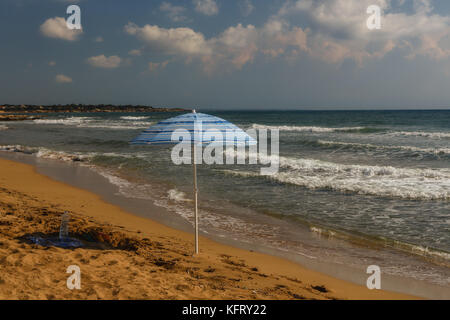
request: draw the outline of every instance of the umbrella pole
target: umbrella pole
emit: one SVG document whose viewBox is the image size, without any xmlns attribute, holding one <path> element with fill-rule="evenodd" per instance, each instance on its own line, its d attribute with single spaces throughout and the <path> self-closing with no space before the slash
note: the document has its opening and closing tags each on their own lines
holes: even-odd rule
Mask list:
<svg viewBox="0 0 450 320">
<path fill-rule="evenodd" d="M 196 159 L 196 146 L 194 141 L 192 148 L 193 160 L 193 171 L 194 191 L 194 208 L 195 228 L 195 254 L 199 254 L 198 235 L 198 197 L 197 180 Z"/>
</svg>

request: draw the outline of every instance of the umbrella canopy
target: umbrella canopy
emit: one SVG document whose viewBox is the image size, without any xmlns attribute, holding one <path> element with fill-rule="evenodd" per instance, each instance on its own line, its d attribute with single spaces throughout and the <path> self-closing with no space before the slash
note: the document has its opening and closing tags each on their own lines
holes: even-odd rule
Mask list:
<svg viewBox="0 0 450 320">
<path fill-rule="evenodd" d="M 130 143 L 137 145 L 151 145 L 178 144 L 180 141 L 172 139 L 172 134 L 178 130 L 186 131 L 190 133 L 190 138 L 186 139 L 184 135 L 183 143 L 190 143 L 192 146 L 193 162 L 192 160 L 193 170 L 194 200 L 195 242 L 195 253 L 199 253 L 198 240 L 198 194 L 197 183 L 196 160 L 196 146 L 206 144 L 224 144 L 227 146 L 239 146 L 256 145 L 257 141 L 235 125 L 221 118 L 201 113 L 196 113 L 195 110 L 191 113 L 178 116 L 160 122 L 144 131 Z"/>
<path fill-rule="evenodd" d="M 201 144 L 208 144 L 212 143 L 216 144 L 237 145 L 256 145 L 257 141 L 235 125 L 219 117 L 201 113 L 194 113 L 185 114 L 162 121 L 144 131 L 130 143 L 140 145 L 179 144 L 178 140 L 172 140 L 172 133 L 179 129 L 189 131 L 191 138 L 182 142 Z"/>
</svg>

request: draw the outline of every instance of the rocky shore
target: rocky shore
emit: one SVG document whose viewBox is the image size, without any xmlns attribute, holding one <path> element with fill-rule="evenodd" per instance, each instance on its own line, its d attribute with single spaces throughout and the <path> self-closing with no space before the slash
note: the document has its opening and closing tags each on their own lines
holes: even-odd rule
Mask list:
<svg viewBox="0 0 450 320">
<path fill-rule="evenodd" d="M 41 117 L 32 116 L 24 115 L 4 115 L 0 114 L 0 121 L 20 121 L 29 120 L 33 120 L 41 118 Z"/>
</svg>

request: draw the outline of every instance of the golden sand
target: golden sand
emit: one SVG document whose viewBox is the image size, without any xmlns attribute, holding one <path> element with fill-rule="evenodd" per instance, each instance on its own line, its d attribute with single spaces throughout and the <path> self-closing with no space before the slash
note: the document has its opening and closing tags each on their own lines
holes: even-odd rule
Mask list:
<svg viewBox="0 0 450 320">
<path fill-rule="evenodd" d="M 373 290 L 321 274 L 284 259 L 223 245 L 201 237 L 201 252 L 198 256 L 192 257 L 192 235 L 128 213 L 119 208 L 104 201 L 97 195 L 53 180 L 36 172 L 32 166 L 0 159 L 0 299 L 409 299 L 414 297 L 385 291 Z M 58 235 L 61 216 L 65 210 L 71 213 L 70 235 L 85 241 L 86 247 L 74 249 L 38 246 L 28 240 L 30 235 L 47 237 Z M 69 290 L 66 285 L 68 275 L 65 270 L 71 265 L 78 265 L 81 270 L 81 290 Z"/>
</svg>

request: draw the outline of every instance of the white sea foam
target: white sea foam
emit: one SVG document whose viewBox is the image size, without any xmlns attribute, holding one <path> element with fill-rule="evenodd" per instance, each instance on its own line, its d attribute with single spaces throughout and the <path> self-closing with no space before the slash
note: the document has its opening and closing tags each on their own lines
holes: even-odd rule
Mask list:
<svg viewBox="0 0 450 320">
<path fill-rule="evenodd" d="M 185 193 L 176 189 L 171 189 L 168 191 L 168 195 L 169 199 L 178 202 L 192 202 L 192 200 L 191 199 L 187 199 Z"/>
<path fill-rule="evenodd" d="M 336 232 L 326 229 L 321 228 L 316 226 L 310 226 L 310 231 L 321 236 L 323 235 L 328 237 L 332 237 L 336 236 Z"/>
<path fill-rule="evenodd" d="M 420 246 L 416 245 L 410 245 L 410 248 L 411 252 L 419 255 L 426 256 L 431 256 L 440 258 L 447 261 L 450 261 L 450 253 L 434 250 L 427 247 Z M 396 243 L 400 244 L 399 242 Z"/>
<path fill-rule="evenodd" d="M 19 145 L 0 145 L 0 151 L 15 152 L 34 154 L 36 157 L 41 158 L 64 161 L 69 162 L 88 162 L 93 158 L 97 156 L 115 157 L 126 158 L 133 158 L 133 157 L 145 159 L 147 155 L 143 154 L 134 154 L 118 153 L 110 152 L 106 153 L 100 152 L 90 152 L 86 153 L 74 152 L 59 151 L 53 150 L 43 147 L 31 147 Z"/>
<path fill-rule="evenodd" d="M 41 124 L 52 124 L 71 125 L 79 125 L 86 122 L 91 121 L 94 119 L 90 117 L 66 117 L 68 118 L 56 119 L 37 119 L 33 120 L 34 123 Z"/>
<path fill-rule="evenodd" d="M 364 149 L 390 150 L 401 150 L 415 152 L 434 154 L 436 155 L 443 154 L 450 154 L 450 148 L 422 148 L 410 146 L 392 146 L 384 145 L 366 144 L 360 143 L 340 142 L 336 141 L 318 140 L 317 142 L 322 145 L 327 146 L 335 146 L 350 147 L 354 147 Z"/>
<path fill-rule="evenodd" d="M 83 128 L 97 128 L 102 129 L 123 130 L 140 129 L 144 129 L 154 124 L 154 122 L 146 121 L 126 121 L 102 119 L 97 118 L 93 117 L 67 117 L 69 118 L 57 119 L 39 119 L 33 120 L 36 124 L 58 125 L 73 126 Z M 131 117 L 127 120 L 137 120 L 149 117 Z M 140 118 L 138 119 L 130 119 L 132 118 Z"/>
<path fill-rule="evenodd" d="M 147 116 L 123 116 L 121 117 L 120 118 L 120 119 L 127 120 L 145 120 L 151 118 Z"/>
<path fill-rule="evenodd" d="M 390 133 L 391 135 L 402 136 L 413 136 L 430 138 L 441 139 L 446 138 L 444 139 L 450 138 L 450 132 L 431 132 L 413 131 L 401 131 L 397 132 L 394 132 Z"/>
<path fill-rule="evenodd" d="M 276 129 L 282 131 L 290 131 L 307 132 L 318 133 L 335 132 L 358 131 L 365 129 L 365 127 L 347 127 L 331 128 L 327 127 L 307 126 L 274 126 L 257 124 L 253 124 L 252 127 L 254 129 L 263 129 L 272 130 Z"/>
<path fill-rule="evenodd" d="M 25 147 L 21 145 L 0 145 L 0 151 L 14 152 L 31 153 L 35 152 L 36 150 L 36 149 L 28 147 Z"/>
<path fill-rule="evenodd" d="M 388 166 L 376 166 L 341 164 L 312 159 L 280 157 L 280 167 L 285 169 L 274 175 L 266 177 L 284 183 L 292 184 L 311 189 L 327 189 L 342 192 L 408 199 L 429 200 L 450 200 L 450 169 L 399 168 Z M 226 173 L 247 177 L 256 177 L 260 176 L 259 172 L 222 170 Z"/>
<path fill-rule="evenodd" d="M 87 128 L 97 128 L 101 129 L 101 128 L 105 129 L 120 130 L 144 129 L 145 129 L 155 123 L 153 122 L 134 122 L 130 123 L 130 122 L 126 123 L 122 122 L 116 122 L 110 121 L 112 122 L 100 123 L 96 123 L 82 124 L 78 125 L 78 127 Z"/>
<path fill-rule="evenodd" d="M 367 130 L 368 131 L 382 131 L 383 129 L 372 128 L 362 127 L 330 127 L 308 126 L 291 126 L 283 125 L 277 126 L 257 124 L 253 124 L 252 127 L 254 129 L 263 129 L 272 130 L 277 129 L 281 131 L 292 131 L 301 132 L 320 133 L 343 132 L 355 132 Z M 439 139 L 446 139 L 450 138 L 450 132 L 434 132 L 412 131 L 396 131 L 392 132 L 386 133 L 387 135 L 402 136 L 413 136 L 430 138 Z"/>
<path fill-rule="evenodd" d="M 133 186 L 130 182 L 122 178 L 121 178 L 108 169 L 96 167 L 93 166 L 92 169 L 94 170 L 109 181 L 112 184 L 119 188 L 119 193 L 126 196 L 127 195 L 131 194 L 131 193 L 127 191 Z M 135 192 L 133 198 L 144 199 L 148 198 L 140 193 Z"/>
</svg>

